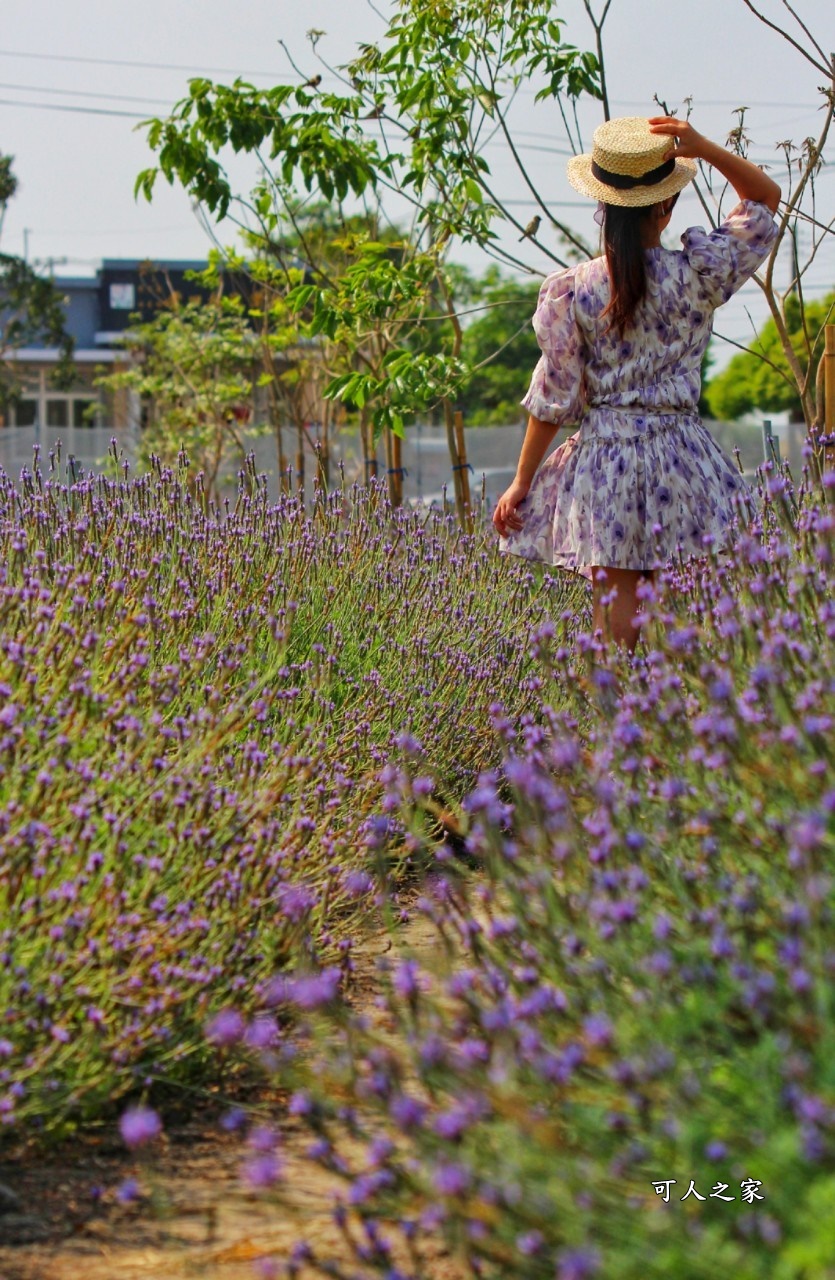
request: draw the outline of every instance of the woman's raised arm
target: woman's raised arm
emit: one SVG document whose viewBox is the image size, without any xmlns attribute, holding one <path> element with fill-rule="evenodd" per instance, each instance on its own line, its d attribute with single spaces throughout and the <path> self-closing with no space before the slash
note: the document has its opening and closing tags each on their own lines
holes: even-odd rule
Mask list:
<svg viewBox="0 0 835 1280">
<path fill-rule="evenodd" d="M 650 132 L 658 134 L 667 134 L 679 141 L 668 154 L 702 160 L 718 170 L 731 185 L 741 200 L 751 200 L 765 205 L 775 214 L 781 197 L 781 188 L 759 166 L 711 141 L 696 131 L 688 122 L 667 116 L 649 118 Z"/>
</svg>

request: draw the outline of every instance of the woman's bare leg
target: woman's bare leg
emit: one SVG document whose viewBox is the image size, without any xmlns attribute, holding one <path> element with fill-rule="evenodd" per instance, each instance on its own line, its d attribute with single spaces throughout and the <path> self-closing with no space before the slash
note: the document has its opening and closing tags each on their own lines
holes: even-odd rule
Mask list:
<svg viewBox="0 0 835 1280">
<path fill-rule="evenodd" d="M 638 586 L 643 579 L 652 579 L 652 573 L 648 571 L 622 569 L 600 566 L 592 566 L 593 599 L 593 629 L 602 631 L 606 638 L 611 638 L 616 644 L 634 652 L 639 638 L 641 624 L 637 617 L 639 611 Z"/>
</svg>

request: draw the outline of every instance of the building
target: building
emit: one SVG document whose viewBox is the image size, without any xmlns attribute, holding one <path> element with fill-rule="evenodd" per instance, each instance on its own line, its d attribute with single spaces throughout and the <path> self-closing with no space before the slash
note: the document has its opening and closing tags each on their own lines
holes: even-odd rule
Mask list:
<svg viewBox="0 0 835 1280">
<path fill-rule="evenodd" d="M 193 261 L 144 262 L 136 260 L 105 260 L 94 277 L 55 277 L 55 285 L 65 298 L 66 327 L 75 344 L 73 358 L 78 377 L 70 389 L 58 390 L 50 380 L 60 357 L 59 349 L 38 345 L 16 349 L 5 358 L 15 363 L 24 392 L 1 425 L 58 429 L 82 429 L 100 423 L 116 429 L 130 427 L 132 412 L 126 396 L 107 398 L 94 382 L 98 375 L 125 367 L 124 334 L 134 314 L 147 321 L 176 293 L 182 301 L 206 298 L 206 291 L 188 277 L 188 273 L 205 269 L 206 262 Z"/>
</svg>

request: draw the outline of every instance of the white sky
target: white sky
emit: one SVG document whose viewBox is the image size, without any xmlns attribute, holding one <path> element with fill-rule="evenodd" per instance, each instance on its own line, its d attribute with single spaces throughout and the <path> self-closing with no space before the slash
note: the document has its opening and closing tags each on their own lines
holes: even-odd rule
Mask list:
<svg viewBox="0 0 835 1280">
<path fill-rule="evenodd" d="M 5 251 L 54 261 L 57 275 L 89 274 L 103 257 L 203 258 L 209 243 L 183 192 L 160 183 L 152 205 L 133 201 L 134 177 L 154 160 L 132 115 L 162 115 L 184 92 L 192 73 L 229 83 L 238 73 L 263 86 L 296 79 L 277 40 L 283 39 L 308 75 L 320 70 L 304 35 L 312 26 L 326 31 L 319 47 L 330 64 L 346 63 L 358 41 L 378 39 L 384 25 L 366 0 L 235 0 L 145 0 L 139 5 L 122 0 L 29 0 L 5 7 L 0 45 L 0 151 L 13 155 L 20 189 L 8 209 L 1 243 Z M 819 127 L 820 74 L 752 15 L 741 0 L 613 0 L 604 35 L 612 114 L 654 114 L 653 93 L 680 107 L 685 95 L 693 95 L 693 124 L 721 142 L 734 122 L 733 107 L 748 105 L 747 125 L 754 142 L 751 155 L 786 185 L 774 143 L 787 137 L 800 141 Z M 564 176 L 566 139 L 556 108 L 547 102 L 534 107 L 534 86 L 520 92 L 509 120 L 541 193 L 557 214 L 594 239 L 593 206 L 574 194 Z M 488 149 L 495 187 L 522 223 L 536 210 L 510 158 L 498 141 Z M 758 324 L 766 314 L 759 290 L 751 284 L 717 316 L 716 330 L 744 342 L 752 334 L 747 307 Z M 826 49 L 832 33 L 831 0 L 796 0 L 795 9 Z M 593 36 L 580 0 L 567 0 L 556 8 L 567 20 L 566 37 L 581 48 L 593 48 Z M 835 285 L 835 237 L 830 236 L 808 280 L 808 296 L 819 296 Z M 687 191 L 676 208 L 670 244 L 687 225 L 705 222 L 694 195 Z M 835 213 L 835 166 L 820 178 L 820 209 L 825 219 Z M 590 103 L 581 111 L 586 146 L 601 115 L 599 105 Z M 554 265 L 532 246 L 524 259 L 544 274 Z M 776 21 L 787 15 L 782 0 L 757 0 Z M 244 188 L 255 168 L 239 162 L 236 171 Z M 476 270 L 489 261 L 470 252 L 460 258 Z M 517 232 L 509 228 L 505 244 L 517 250 Z M 727 346 L 715 352 L 719 366 L 733 352 Z"/>
</svg>

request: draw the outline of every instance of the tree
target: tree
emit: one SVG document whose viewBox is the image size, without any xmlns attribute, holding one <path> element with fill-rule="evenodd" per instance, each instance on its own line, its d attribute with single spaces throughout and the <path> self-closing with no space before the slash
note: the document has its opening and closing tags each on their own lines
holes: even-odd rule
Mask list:
<svg viewBox="0 0 835 1280">
<path fill-rule="evenodd" d="M 400 436 L 408 416 L 440 406 L 447 424 L 459 510 L 463 511 L 463 472 L 452 432 L 453 407 L 472 371 L 464 357 L 464 329 L 448 262 L 456 244 L 476 245 L 507 268 L 538 275 L 519 250 L 505 250 L 495 229 L 501 220 L 535 243 L 556 268 L 590 252 L 587 242 L 553 215 L 521 157 L 509 124 L 509 109 L 522 83 L 538 85 L 537 100 L 555 100 L 572 150 L 583 149 L 575 109 L 581 94 L 595 96 L 609 118 L 602 33 L 611 0 L 595 15 L 591 0 L 583 0 L 594 34 L 595 52 L 582 52 L 566 42 L 551 0 L 464 0 L 458 3 L 399 0 L 382 40 L 361 47 L 345 67 L 333 68 L 318 51 L 323 31 L 309 32 L 312 57 L 340 82 L 340 92 L 321 92 L 321 78 L 290 59 L 297 81 L 261 91 L 241 80 L 228 87 L 197 78 L 166 120 L 147 121 L 149 146 L 157 153 L 157 166 L 140 174 L 136 188 L 151 199 L 157 175 L 182 183 L 192 197 L 219 219 L 228 218 L 269 248 L 276 229 L 309 195 L 330 202 L 340 220 L 362 207 L 381 229 L 394 221 L 386 202 L 393 193 L 412 210 L 396 262 L 376 231 L 354 242 L 352 264 L 336 278 L 301 244 L 307 278 L 287 299 L 316 335 L 327 338 L 348 354 L 350 367 L 334 376 L 325 391 L 358 412 L 374 438 Z M 815 139 L 782 143 L 789 180 L 789 193 L 779 216 L 778 245 L 759 279 L 810 429 L 822 421 L 821 387 L 815 383 L 816 345 L 807 330 L 799 354 L 789 336 L 787 306 L 796 295 L 804 315 L 803 280 L 835 222 L 819 219 L 815 189 L 835 108 L 835 66 L 786 0 L 789 26 L 784 29 L 743 0 L 758 20 L 774 30 L 823 75 L 823 123 Z M 538 220 L 519 218 L 500 200 L 483 147 L 493 137 L 502 139 Z M 249 194 L 234 191 L 226 169 L 227 154 L 244 152 L 258 159 L 264 177 Z M 710 221 L 719 222 L 726 191 L 705 171 L 697 188 Z M 774 269 L 779 250 L 789 240 L 795 245 L 795 269 L 786 290 L 778 287 Z M 728 142 L 744 153 L 748 146 L 743 107 Z M 406 337 L 428 323 L 438 327 L 432 341 Z M 800 227 L 811 230 L 811 248 L 800 262 Z M 398 473 L 396 440 L 388 452 L 390 473 Z"/>
<path fill-rule="evenodd" d="M 175 303 L 146 323 L 134 325 L 126 334 L 126 348 L 135 362 L 131 368 L 100 378 L 97 383 L 112 390 L 126 388 L 137 394 L 146 406 L 147 422 L 140 438 L 140 458 L 146 466 L 154 454 L 170 466 L 184 447 L 203 476 L 202 486 L 207 495 L 217 496 L 220 472 L 231 456 L 245 461 L 246 447 L 240 429 L 252 420 L 259 359 L 258 340 L 246 316 L 242 298 L 217 297 L 208 302 Z"/>
<path fill-rule="evenodd" d="M 750 411 L 777 412 L 788 410 L 793 421 L 804 421 L 803 405 L 796 381 L 786 358 L 782 338 L 772 317 L 764 324 L 751 350 L 735 355 L 722 372 L 710 380 L 705 393 L 711 413 L 717 418 L 734 419 Z M 807 340 L 811 351 L 811 382 L 815 382 L 822 351 L 822 330 L 831 317 L 835 308 L 835 292 L 822 300 L 809 303 L 802 309 L 797 295 L 787 298 L 784 315 L 787 331 L 798 361 L 802 363 L 807 349 Z"/>
<path fill-rule="evenodd" d="M 378 231 L 353 238 L 350 263 L 335 277 L 295 226 L 309 280 L 289 294 L 289 301 L 308 322 L 311 335 L 322 335 L 348 354 L 350 366 L 331 380 L 326 392 L 359 412 L 375 439 L 386 432 L 388 471 L 398 474 L 398 440 L 408 417 L 440 405 L 447 425 L 459 510 L 464 515 L 466 474 L 457 458 L 452 407 L 469 371 L 462 359 L 463 330 L 448 261 L 455 243 L 473 243 L 506 265 L 533 272 L 525 260 L 502 249 L 493 223 L 505 217 L 523 234 L 528 218 L 520 220 L 498 199 L 483 146 L 488 136 L 503 136 L 535 208 L 545 214 L 557 241 L 535 240 L 556 267 L 589 250 L 583 239 L 551 214 L 512 140 L 506 113 L 520 84 L 537 80 L 541 97 L 555 98 L 564 116 L 581 94 L 601 95 L 598 58 L 567 44 L 550 0 L 471 0 L 427 6 L 420 0 L 402 0 L 381 43 L 362 46 L 345 68 L 331 68 L 317 51 L 322 32 L 310 32 L 312 54 L 341 81 L 341 92 L 320 92 L 313 77 L 292 62 L 298 81 L 262 91 L 240 80 L 228 87 L 197 78 L 167 119 L 148 122 L 148 142 L 158 154 L 158 166 L 140 174 L 136 187 L 150 199 L 158 172 L 170 182 L 178 181 L 215 216 L 231 218 L 269 252 L 277 233 L 308 192 L 331 203 L 344 223 L 359 206 L 383 229 L 394 221 L 384 201 L 394 191 L 412 210 L 412 220 L 395 253 Z M 227 152 L 252 154 L 262 164 L 263 180 L 248 194 L 235 193 L 223 164 Z M 433 342 L 420 346 L 409 337 L 430 318 L 437 331 Z"/>
<path fill-rule="evenodd" d="M 61 302 L 61 296 L 50 279 L 41 276 L 21 258 L 0 252 L 0 414 L 5 415 L 9 405 L 19 397 L 22 389 L 18 370 L 12 357 L 15 350 L 38 341 L 59 348 L 60 358 L 52 376 L 53 384 L 58 387 L 70 386 L 73 375 L 72 355 L 73 343 L 65 328 L 65 317 Z M 12 169 L 13 157 L 0 155 L 0 235 L 8 204 L 17 190 L 17 180 Z"/>
</svg>

